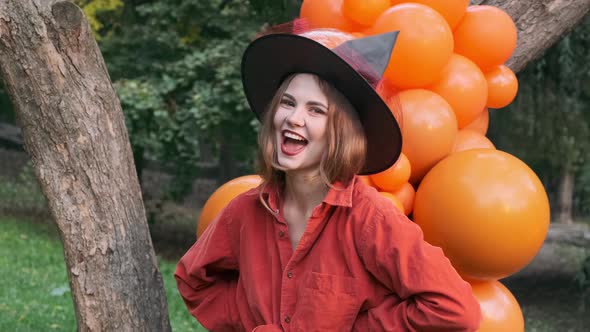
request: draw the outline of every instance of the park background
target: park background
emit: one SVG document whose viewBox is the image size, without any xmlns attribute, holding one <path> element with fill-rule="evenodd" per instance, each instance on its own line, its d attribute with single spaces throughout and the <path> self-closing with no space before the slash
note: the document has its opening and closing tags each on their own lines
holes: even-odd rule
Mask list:
<svg viewBox="0 0 590 332">
<path fill-rule="evenodd" d="M 77 0 L 92 28 L 123 108 L 137 172 L 140 181 L 151 235 L 164 279 L 172 328 L 176 331 L 189 331 L 198 325 L 187 313 L 175 288 L 172 276 L 175 262 L 194 240 L 199 211 L 210 194 L 220 185 L 237 176 L 254 173 L 257 122 L 250 112 L 243 94 L 239 70 L 240 56 L 248 42 L 265 26 L 287 21 L 298 15 L 299 1 L 193 0 Z M 498 150 L 509 152 L 526 162 L 542 180 L 550 200 L 553 228 L 582 233 L 590 223 L 590 21 L 588 17 L 518 74 L 519 94 L 512 104 L 500 110 L 490 109 L 488 136 Z M 0 280 L 4 286 L 0 293 L 0 329 L 6 331 L 75 330 L 75 316 L 59 237 L 23 147 L 17 119 L 0 80 Z M 504 281 L 520 303 L 525 317 L 527 331 L 582 331 L 590 327 L 588 280 L 590 276 L 589 249 L 584 242 L 566 240 L 546 243 L 529 267 Z"/>
</svg>

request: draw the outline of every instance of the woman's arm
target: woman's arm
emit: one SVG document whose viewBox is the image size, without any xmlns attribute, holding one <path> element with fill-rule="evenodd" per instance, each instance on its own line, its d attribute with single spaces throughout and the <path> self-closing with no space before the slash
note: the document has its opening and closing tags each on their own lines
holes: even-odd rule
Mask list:
<svg viewBox="0 0 590 332">
<path fill-rule="evenodd" d="M 213 331 L 242 331 L 243 329 L 238 312 L 236 300 L 236 292 L 239 273 L 237 257 L 231 245 L 240 239 L 231 239 L 230 227 L 232 213 L 228 205 L 208 227 L 198 240 L 181 259 L 177 266 L 175 274 L 178 289 L 190 313 L 207 329 Z"/>
<path fill-rule="evenodd" d="M 368 312 L 366 317 L 369 330 L 390 331 L 473 331 L 478 329 L 481 318 L 480 306 L 472 293 L 470 285 L 462 280 L 441 249 L 425 242 L 420 228 L 395 209 L 386 209 L 381 213 L 377 211 L 371 220 L 366 222 L 361 238 L 359 251 L 367 269 L 373 276 L 396 294 Z"/>
</svg>

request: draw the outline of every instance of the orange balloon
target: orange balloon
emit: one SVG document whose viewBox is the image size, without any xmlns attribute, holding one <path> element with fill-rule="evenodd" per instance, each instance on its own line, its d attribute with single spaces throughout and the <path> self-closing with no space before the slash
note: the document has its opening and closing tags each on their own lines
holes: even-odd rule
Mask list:
<svg viewBox="0 0 590 332">
<path fill-rule="evenodd" d="M 449 25 L 451 29 L 455 28 L 458 24 L 463 16 L 464 16 L 469 5 L 469 0 L 401 0 L 391 0 L 391 5 L 398 5 L 398 4 L 410 2 L 422 4 L 430 7 L 435 10 L 443 16 Z"/>
<path fill-rule="evenodd" d="M 395 191 L 402 185 L 409 180 L 411 172 L 411 168 L 410 163 L 407 157 L 402 153 L 399 157 L 396 163 L 386 170 L 382 172 L 370 175 L 370 178 L 377 187 L 384 191 Z"/>
<path fill-rule="evenodd" d="M 378 192 L 382 195 L 392 201 L 392 202 L 396 208 L 400 211 L 405 214 L 403 205 L 399 200 L 399 199 L 392 194 L 388 192 Z"/>
<path fill-rule="evenodd" d="M 474 120 L 486 105 L 488 89 L 486 80 L 484 75 L 478 67 L 470 60 L 460 55 L 453 54 L 448 64 L 443 71 L 438 81 L 429 88 L 443 97 L 451 106 L 457 118 L 459 128 L 462 128 Z"/>
<path fill-rule="evenodd" d="M 488 94 L 487 107 L 492 108 L 502 108 L 508 105 L 513 101 L 517 94 L 518 88 L 518 81 L 516 76 L 513 71 L 504 65 L 500 65 L 485 73 L 485 77 L 488 85 Z"/>
<path fill-rule="evenodd" d="M 452 151 L 452 153 L 474 149 L 482 148 L 485 149 L 495 149 L 494 144 L 486 137 L 478 132 L 468 129 L 462 129 L 458 131 Z"/>
<path fill-rule="evenodd" d="M 378 17 L 373 26 L 368 32 L 372 34 L 376 34 L 399 30 L 399 34 L 388 66 L 384 75 L 393 84 L 399 88 L 413 88 L 425 86 L 435 81 L 451 56 L 453 48 L 453 40 L 452 31 L 442 16 L 437 12 L 429 7 L 419 4 L 407 3 L 391 7 Z"/>
<path fill-rule="evenodd" d="M 334 29 L 314 29 L 301 34 L 300 35 L 307 38 L 311 39 L 321 44 L 326 47 L 331 49 L 336 47 L 350 40 L 355 39 L 355 37 L 351 34 Z"/>
<path fill-rule="evenodd" d="M 529 263 L 539 250 L 547 233 L 550 219 L 548 197 L 541 182 L 533 171 L 519 159 L 502 151 L 487 149 L 478 149 L 454 153 L 440 162 L 424 177 L 416 194 L 413 217 L 415 222 L 422 228 L 426 241 L 441 248 L 460 274 L 470 279 L 485 280 L 500 279 L 513 274 Z"/>
<path fill-rule="evenodd" d="M 504 285 L 497 281 L 491 281 L 487 282 L 472 282 L 471 284 L 473 293 L 480 305 L 482 316 L 482 320 L 478 332 L 495 332 L 499 331 L 524 332 L 524 318 L 519 304 L 513 295 Z"/>
<path fill-rule="evenodd" d="M 409 182 L 405 182 L 399 189 L 392 193 L 402 204 L 404 208 L 406 215 L 408 215 L 412 212 L 414 203 L 415 195 L 415 189 Z"/>
<path fill-rule="evenodd" d="M 384 78 L 383 78 L 376 87 L 376 90 L 383 100 L 387 101 L 391 98 L 398 94 L 401 91 L 393 85 L 388 79 Z"/>
<path fill-rule="evenodd" d="M 463 128 L 464 129 L 469 129 L 478 132 L 483 135 L 486 135 L 488 129 L 489 123 L 489 112 L 487 108 L 485 108 L 474 120 Z"/>
<path fill-rule="evenodd" d="M 408 159 L 411 165 L 411 171 L 410 182 L 415 184 L 439 161 L 448 155 L 452 149 L 457 131 L 457 123 L 453 112 L 450 106 L 442 97 L 431 91 L 420 89 L 402 91 L 398 96 L 402 106 L 403 121 L 402 132 L 403 142 L 402 151 Z"/>
<path fill-rule="evenodd" d="M 344 15 L 359 24 L 367 26 L 372 24 L 379 15 L 383 13 L 386 9 L 390 7 L 389 0 L 343 0 L 343 4 L 342 9 Z"/>
<path fill-rule="evenodd" d="M 343 15 L 342 8 L 343 0 L 304 0 L 300 9 L 300 17 L 307 19 L 312 27 L 319 28 L 333 28 L 345 31 L 358 31 L 362 29 L 353 21 Z"/>
<path fill-rule="evenodd" d="M 455 48 L 455 52 L 465 56 L 473 61 L 484 71 L 489 68 L 500 65 L 508 60 L 516 47 L 517 39 L 517 32 L 516 27 L 511 17 L 505 12 L 497 7 L 489 6 L 477 6 L 469 6 L 466 13 L 454 32 Z"/>
<path fill-rule="evenodd" d="M 358 176 L 359 179 L 363 182 L 369 186 L 374 187 L 375 187 L 375 185 L 371 179 L 370 176 Z"/>
<path fill-rule="evenodd" d="M 210 223 L 214 220 L 217 215 L 229 202 L 240 194 L 258 186 L 261 182 L 261 178 L 257 175 L 246 175 L 229 181 L 217 189 L 209 198 L 206 202 L 201 212 L 197 226 L 197 237 L 199 237 L 205 230 Z"/>
</svg>

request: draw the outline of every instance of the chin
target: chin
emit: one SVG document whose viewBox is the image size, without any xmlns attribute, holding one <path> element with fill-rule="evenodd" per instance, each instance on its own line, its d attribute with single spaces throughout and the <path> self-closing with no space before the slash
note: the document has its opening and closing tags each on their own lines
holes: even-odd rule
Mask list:
<svg viewBox="0 0 590 332">
<path fill-rule="evenodd" d="M 292 160 L 289 160 L 289 158 L 283 157 L 279 157 L 278 160 L 278 164 L 286 170 L 284 171 L 298 170 L 296 169 L 300 168 L 300 163 L 296 161 Z"/>
</svg>

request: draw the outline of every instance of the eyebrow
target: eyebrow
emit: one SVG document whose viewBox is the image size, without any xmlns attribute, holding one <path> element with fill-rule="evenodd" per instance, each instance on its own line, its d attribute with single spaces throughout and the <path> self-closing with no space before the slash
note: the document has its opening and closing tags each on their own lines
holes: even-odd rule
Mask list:
<svg viewBox="0 0 590 332">
<path fill-rule="evenodd" d="M 319 102 L 315 101 L 310 101 L 306 104 L 314 106 L 318 106 L 322 107 L 326 109 L 329 109 L 325 105 Z M 283 96 L 295 100 L 295 98 L 291 95 L 285 92 L 284 94 L 283 92 Z"/>
</svg>

